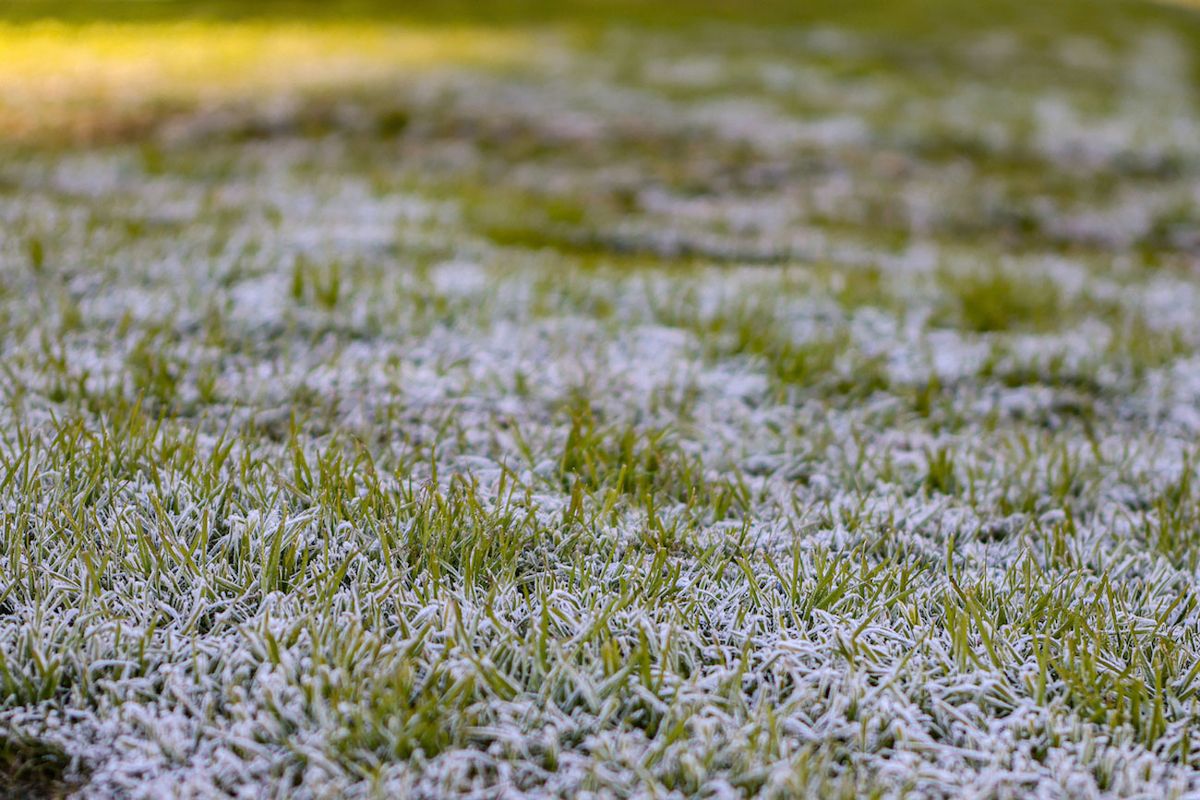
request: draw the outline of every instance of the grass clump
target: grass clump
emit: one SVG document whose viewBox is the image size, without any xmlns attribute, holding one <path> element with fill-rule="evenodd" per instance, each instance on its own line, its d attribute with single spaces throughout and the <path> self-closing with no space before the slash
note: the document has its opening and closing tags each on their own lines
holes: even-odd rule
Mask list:
<svg viewBox="0 0 1200 800">
<path fill-rule="evenodd" d="M 977 333 L 1020 331 L 1046 332 L 1059 329 L 1063 324 L 1068 304 L 1059 285 L 1050 278 L 1021 276 L 1004 269 L 991 269 L 979 272 L 948 273 L 939 278 L 946 289 L 946 302 L 938 317 L 945 323 Z"/>
</svg>

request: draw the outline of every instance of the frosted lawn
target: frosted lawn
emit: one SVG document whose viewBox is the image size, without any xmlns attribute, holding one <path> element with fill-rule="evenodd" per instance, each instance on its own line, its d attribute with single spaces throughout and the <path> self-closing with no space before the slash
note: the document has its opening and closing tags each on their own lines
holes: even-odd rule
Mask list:
<svg viewBox="0 0 1200 800">
<path fill-rule="evenodd" d="M 0 778 L 44 795 L 75 788 L 81 797 L 885 796 L 954 797 L 1196 796 L 1200 490 L 1194 477 L 1200 416 L 1200 281 L 1195 270 L 1200 132 L 1189 50 L 1167 30 L 1130 31 L 1120 44 L 1078 37 L 1037 49 L 1004 30 L 956 44 L 937 70 L 902 46 L 848 30 L 654 33 L 630 27 L 581 41 L 539 32 L 535 56 L 502 69 L 434 68 L 353 94 L 174 118 L 151 142 L 44 151 L 0 162 L 0 509 Z"/>
</svg>

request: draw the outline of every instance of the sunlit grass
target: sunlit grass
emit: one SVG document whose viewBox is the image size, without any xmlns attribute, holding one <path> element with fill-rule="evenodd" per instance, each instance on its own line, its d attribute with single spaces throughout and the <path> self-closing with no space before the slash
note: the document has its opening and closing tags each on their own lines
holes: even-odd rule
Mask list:
<svg viewBox="0 0 1200 800">
<path fill-rule="evenodd" d="M 531 53 L 527 37 L 517 30 L 458 27 L 406 27 L 365 22 L 296 22 L 284 23 L 239 21 L 119 22 L 74 24 L 44 21 L 26 24 L 0 22 L 0 137 L 27 140 L 50 134 L 82 140 L 144 126 L 168 110 L 372 83 L 421 70 L 457 65 L 512 64 Z"/>
<path fill-rule="evenodd" d="M 943 0 L 910 0 L 845 4 L 824 0 L 803 3 L 767 2 L 748 8 L 722 0 L 639 3 L 628 0 L 572 0 L 563 3 L 490 1 L 474 3 L 417 2 L 392 4 L 367 0 L 333 8 L 316 3 L 90 3 L 25 0 L 0 9 L 0 141 L 89 141 L 145 131 L 171 113 L 241 101 L 260 101 L 292 93 L 359 87 L 420 70 L 457 65 L 508 65 L 528 60 L 540 51 L 534 32 L 552 24 L 588 35 L 611 25 L 652 25 L 673 28 L 720 19 L 806 28 L 842 24 L 933 48 L 962 41 L 964 32 L 993 26 L 1035 36 L 1065 26 L 1081 36 L 1111 38 L 1123 28 L 1123 20 L 1153 13 L 1167 26 L 1181 13 L 1177 6 L 1197 7 L 1198 0 L 1067 2 L 1044 6 L 1001 0 L 972 4 Z"/>
</svg>

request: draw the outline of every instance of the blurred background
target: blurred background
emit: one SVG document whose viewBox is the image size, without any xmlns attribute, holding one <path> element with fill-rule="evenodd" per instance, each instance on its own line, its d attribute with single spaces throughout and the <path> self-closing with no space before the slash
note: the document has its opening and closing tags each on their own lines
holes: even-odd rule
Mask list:
<svg viewBox="0 0 1200 800">
<path fill-rule="evenodd" d="M 1146 32 L 1169 32 L 1175 46 L 1194 53 L 1200 30 L 1188 0 L 1160 3 L 1143 0 L 1060 0 L 1051 4 L 1010 0 L 864 0 L 860 2 L 765 0 L 749 3 L 726 0 L 666 0 L 650 3 L 633 0 L 433 0 L 328 2 L 135 0 L 7 0 L 0 9 L 0 130 L 9 139 L 113 137 L 145 130 L 168 116 L 196 107 L 278 92 L 362 88 L 420 69 L 457 64 L 513 65 L 538 61 L 539 37 L 551 32 L 579 47 L 593 46 L 612 30 L 639 29 L 681 39 L 664 58 L 671 58 L 693 36 L 695 55 L 723 47 L 709 38 L 724 30 L 740 36 L 757 27 L 764 32 L 759 55 L 785 58 L 804 55 L 776 38 L 783 31 L 842 31 L 862 38 L 840 49 L 832 44 L 820 53 L 822 64 L 858 74 L 887 73 L 894 78 L 1022 85 L 1033 79 L 1045 86 L 1077 83 L 1091 71 L 1097 80 L 1114 78 L 1103 62 L 1136 47 Z M 863 58 L 863 42 L 870 42 L 871 58 Z M 848 84 L 846 102 L 855 103 Z"/>
<path fill-rule="evenodd" d="M 831 237 L 987 236 L 991 243 L 1059 247 L 1096 244 L 1168 257 L 1196 249 L 1194 169 L 1200 135 L 1196 106 L 1200 21 L 1190 5 L 1139 0 L 1060 0 L 1050 3 L 1003 0 L 732 1 L 726 0 L 613 0 L 345 3 L 8 0 L 0 9 L 0 141 L 9 154 L 137 143 L 156 150 L 251 138 L 338 137 L 367 149 L 384 141 L 399 148 L 407 171 L 470 203 L 482 180 L 505 192 L 503 208 L 486 210 L 483 228 L 497 243 L 589 247 L 604 237 L 610 250 L 747 254 L 756 258 L 807 254 L 793 242 L 778 242 L 783 227 L 804 223 Z M 647 240 L 674 195 L 727 195 L 748 189 L 764 192 L 764 205 L 733 216 L 671 207 L 674 241 Z M 708 243 L 682 229 L 705 227 Z"/>
</svg>

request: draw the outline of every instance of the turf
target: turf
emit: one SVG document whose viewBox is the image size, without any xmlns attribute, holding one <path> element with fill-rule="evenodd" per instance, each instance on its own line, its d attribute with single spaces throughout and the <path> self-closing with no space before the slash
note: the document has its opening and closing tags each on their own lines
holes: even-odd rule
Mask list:
<svg viewBox="0 0 1200 800">
<path fill-rule="evenodd" d="M 1192 797 L 1199 793 L 1200 459 L 1200 109 L 1196 89 L 1200 20 L 1180 8 L 1135 3 L 639 4 L 628 2 L 298 5 L 22 2 L 4 8 L 0 93 L 0 797 Z"/>
</svg>

